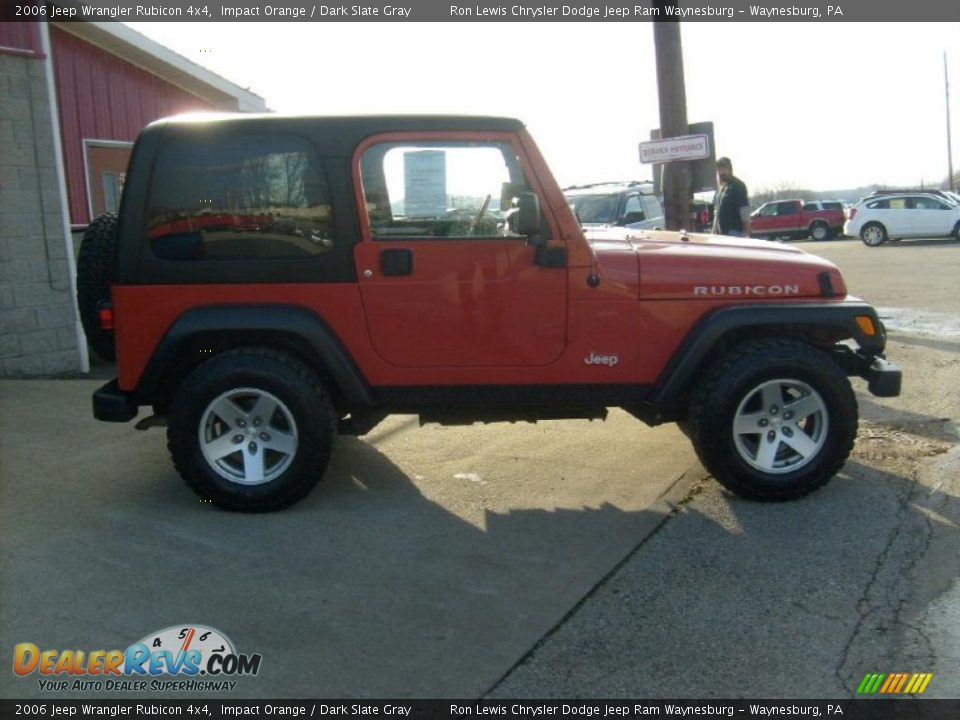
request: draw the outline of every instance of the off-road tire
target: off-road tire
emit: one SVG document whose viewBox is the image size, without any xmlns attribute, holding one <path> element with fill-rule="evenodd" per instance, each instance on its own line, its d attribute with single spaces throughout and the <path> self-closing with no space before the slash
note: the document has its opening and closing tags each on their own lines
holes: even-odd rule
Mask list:
<svg viewBox="0 0 960 720">
<path fill-rule="evenodd" d="M 860 236 L 863 243 L 869 247 L 876 247 L 882 245 L 890 239 L 886 229 L 883 225 L 877 222 L 870 222 L 861 227 Z M 870 232 L 871 230 L 879 232 Z"/>
<path fill-rule="evenodd" d="M 858 426 L 858 407 L 852 388 L 844 372 L 829 355 L 801 341 L 789 339 L 768 339 L 744 343 L 728 351 L 708 374 L 705 381 L 698 387 L 692 400 L 688 421 L 691 427 L 691 438 L 698 457 L 715 479 L 725 487 L 743 498 L 766 501 L 786 501 L 804 496 L 828 482 L 842 467 L 853 446 Z M 813 389 L 822 400 L 826 421 L 818 450 L 799 469 L 777 473 L 761 471 L 747 462 L 737 444 L 734 423 L 738 410 L 757 389 L 774 380 L 793 381 Z M 789 454 L 792 450 L 783 444 L 778 439 L 776 447 Z M 761 444 L 765 437 L 761 432 L 758 437 Z"/>
<path fill-rule="evenodd" d="M 98 217 L 89 224 L 83 236 L 77 260 L 77 299 L 81 322 L 89 345 L 99 357 L 108 362 L 115 361 L 115 347 L 113 334 L 102 329 L 100 325 L 99 310 L 101 303 L 110 301 L 110 294 L 118 218 L 116 214 L 108 213 Z"/>
<path fill-rule="evenodd" d="M 268 512 L 288 507 L 308 494 L 323 476 L 332 452 L 337 416 L 328 394 L 315 374 L 300 361 L 284 353 L 261 348 L 242 348 L 225 352 L 205 362 L 190 373 L 176 390 L 168 416 L 168 447 L 176 468 L 188 486 L 202 498 L 226 510 L 246 512 Z M 287 466 L 274 477 L 259 484 L 242 484 L 224 477 L 205 456 L 201 438 L 206 426 L 204 418 L 217 399 L 239 389 L 259 391 L 280 401 L 280 407 L 292 416 L 296 445 Z M 244 431 L 231 429 L 223 435 Z M 265 456 L 266 451 L 262 445 L 259 451 Z"/>
</svg>

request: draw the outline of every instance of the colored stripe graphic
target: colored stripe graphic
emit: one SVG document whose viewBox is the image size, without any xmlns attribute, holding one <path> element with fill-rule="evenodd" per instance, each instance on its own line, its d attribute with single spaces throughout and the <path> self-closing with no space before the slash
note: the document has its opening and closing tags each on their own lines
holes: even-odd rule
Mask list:
<svg viewBox="0 0 960 720">
<path fill-rule="evenodd" d="M 866 673 L 857 688 L 857 694 L 873 694 L 877 693 L 886 694 L 920 694 L 924 692 L 932 679 L 932 673 L 894 673 L 890 674 L 878 673 Z"/>
<path fill-rule="evenodd" d="M 900 678 L 895 687 L 890 691 L 893 693 L 900 693 L 908 679 L 910 675 L 907 673 L 903 673 Z"/>
<path fill-rule="evenodd" d="M 873 694 L 877 692 L 886 675 L 882 673 L 866 673 L 857 690 L 857 693 L 862 694 Z"/>
<path fill-rule="evenodd" d="M 916 673 L 911 676 L 910 680 L 904 690 L 904 694 L 912 694 L 922 681 L 921 675 Z"/>
</svg>

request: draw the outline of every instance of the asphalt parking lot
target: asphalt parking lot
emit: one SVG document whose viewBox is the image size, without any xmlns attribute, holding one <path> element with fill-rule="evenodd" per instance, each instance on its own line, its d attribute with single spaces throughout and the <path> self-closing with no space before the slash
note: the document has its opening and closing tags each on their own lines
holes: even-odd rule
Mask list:
<svg viewBox="0 0 960 720">
<path fill-rule="evenodd" d="M 960 698 L 960 448 L 957 444 L 960 423 L 960 300 L 955 281 L 960 275 L 960 243 L 944 240 L 903 242 L 868 250 L 857 240 L 846 238 L 824 243 L 797 244 L 840 265 L 851 291 L 878 305 L 891 331 L 887 355 L 905 369 L 902 397 L 880 400 L 864 393 L 864 382 L 855 380 L 862 419 L 854 454 L 834 482 L 801 501 L 778 505 L 755 504 L 732 497 L 710 480 L 699 485 L 677 513 L 651 536 L 555 630 L 509 671 L 489 695 L 493 697 L 699 697 L 850 698 L 867 672 L 933 672 L 925 697 Z"/>
<path fill-rule="evenodd" d="M 88 410 L 94 380 L 0 382 L 0 651 L 9 659 L 14 643 L 32 642 L 43 648 L 120 648 L 171 624 L 203 623 L 227 633 L 239 651 L 263 654 L 261 674 L 241 680 L 229 697 L 692 697 L 850 697 L 865 672 L 934 672 L 930 697 L 960 697 L 960 451 L 960 336 L 951 335 L 950 319 L 960 318 L 960 242 L 910 241 L 871 250 L 851 239 L 803 245 L 840 265 L 851 291 L 892 312 L 889 358 L 905 367 L 904 396 L 883 401 L 857 392 L 864 420 L 854 454 L 836 481 L 803 501 L 776 505 L 741 502 L 704 477 L 684 437 L 672 426 L 650 429 L 617 412 L 605 423 L 578 421 L 462 428 L 418 427 L 414 418 L 395 416 L 364 439 L 342 439 L 326 481 L 303 502 L 285 512 L 261 516 L 224 513 L 201 503 L 181 484 L 167 456 L 163 431 L 93 423 Z M 2 672 L 0 696 L 48 697 L 35 680 Z M 70 695 L 124 697 L 124 692 Z"/>
<path fill-rule="evenodd" d="M 418 427 L 415 417 L 393 417 L 363 440 L 342 437 L 325 481 L 304 501 L 287 511 L 268 515 L 232 514 L 202 503 L 181 483 L 167 455 L 163 430 L 138 432 L 130 425 L 104 425 L 90 420 L 90 394 L 100 381 L 9 381 L 0 385 L 0 442 L 4 447 L 0 511 L 2 545 L 0 645 L 8 656 L 16 643 L 31 642 L 42 648 L 122 648 L 170 625 L 202 623 L 226 633 L 239 651 L 264 656 L 260 676 L 241 681 L 232 697 L 412 697 L 481 695 L 636 545 L 659 525 L 689 489 L 694 456 L 682 434 L 672 425 L 650 430 L 621 412 L 604 423 L 576 422 L 458 428 Z M 0 672 L 0 695 L 42 697 L 36 675 L 26 680 Z"/>
</svg>

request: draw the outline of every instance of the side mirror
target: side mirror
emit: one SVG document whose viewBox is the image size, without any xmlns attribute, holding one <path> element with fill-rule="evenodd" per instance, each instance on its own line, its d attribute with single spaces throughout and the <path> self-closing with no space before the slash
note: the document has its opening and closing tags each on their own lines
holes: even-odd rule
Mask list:
<svg viewBox="0 0 960 720">
<path fill-rule="evenodd" d="M 528 244 L 536 246 L 542 245 L 543 241 L 540 235 L 540 223 L 541 219 L 538 196 L 532 192 L 523 192 L 518 195 L 518 207 L 517 233 L 528 237 Z"/>
<path fill-rule="evenodd" d="M 639 222 L 646 220 L 645 212 L 640 211 L 634 211 L 626 214 L 617 224 L 620 225 L 626 225 Z"/>
</svg>

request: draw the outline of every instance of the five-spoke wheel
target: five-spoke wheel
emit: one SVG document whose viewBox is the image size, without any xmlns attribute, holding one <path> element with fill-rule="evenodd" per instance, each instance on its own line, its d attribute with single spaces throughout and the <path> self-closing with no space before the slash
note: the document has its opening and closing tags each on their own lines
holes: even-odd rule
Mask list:
<svg viewBox="0 0 960 720">
<path fill-rule="evenodd" d="M 283 402 L 268 392 L 253 388 L 239 388 L 222 393 L 208 405 L 199 424 L 199 440 L 204 458 L 225 479 L 243 484 L 256 484 L 268 482 L 285 470 L 296 455 L 297 447 L 297 428 L 291 412 Z"/>
<path fill-rule="evenodd" d="M 306 495 L 323 475 L 331 453 L 337 414 L 317 375 L 293 356 L 271 350 L 243 348 L 225 352 L 196 367 L 179 386 L 169 410 L 168 444 L 180 476 L 202 497 L 225 509 L 258 512 L 284 508 Z"/>
<path fill-rule="evenodd" d="M 742 497 L 764 500 L 784 500 L 800 497 L 823 485 L 840 469 L 852 449 L 857 427 L 857 404 L 846 374 L 828 353 L 798 339 L 778 338 L 746 342 L 729 350 L 709 372 L 694 393 L 687 422 L 695 449 L 704 465 L 719 482 Z"/>
<path fill-rule="evenodd" d="M 733 427 L 734 442 L 741 457 L 750 465 L 764 472 L 779 474 L 796 470 L 813 460 L 824 445 L 829 427 L 828 413 L 824 401 L 816 391 L 806 383 L 784 379 L 776 379 L 763 383 L 747 394 L 737 409 Z"/>
</svg>

